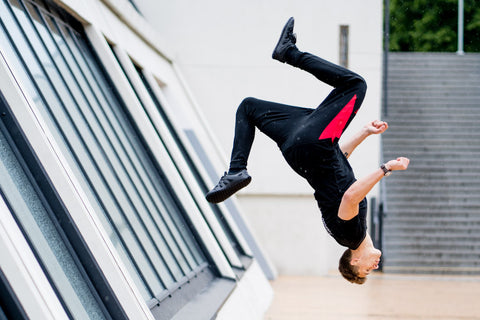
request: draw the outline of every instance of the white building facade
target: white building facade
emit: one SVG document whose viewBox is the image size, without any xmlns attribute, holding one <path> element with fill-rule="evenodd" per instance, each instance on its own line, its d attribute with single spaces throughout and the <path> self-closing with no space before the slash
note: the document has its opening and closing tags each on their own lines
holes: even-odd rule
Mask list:
<svg viewBox="0 0 480 320">
<path fill-rule="evenodd" d="M 260 249 L 235 201 L 213 207 L 203 198 L 210 180 L 208 173 L 218 160 L 210 160 L 214 148 L 204 128 L 199 126 L 192 98 L 170 52 L 171 46 L 157 34 L 131 2 L 123 0 L 50 1 L 36 0 L 0 0 L 0 319 L 260 319 L 271 301 L 272 291 L 267 279 L 273 277 L 273 270 Z"/>
<path fill-rule="evenodd" d="M 172 55 L 192 94 L 198 125 L 204 127 L 215 147 L 215 170 L 210 187 L 214 185 L 227 167 L 232 146 L 235 111 L 242 99 L 249 96 L 299 106 L 315 108 L 332 89 L 306 73 L 271 59 L 271 54 L 284 24 L 290 16 L 295 17 L 298 49 L 313 53 L 335 63 L 344 65 L 366 78 L 368 89 L 362 108 L 344 135 L 348 137 L 369 121 L 380 118 L 381 105 L 383 5 L 381 0 L 299 1 L 283 0 L 230 2 L 217 0 L 205 1 L 165 1 L 145 0 L 137 3 L 146 18 L 172 47 Z M 278 273 L 294 275 L 324 275 L 336 268 L 342 249 L 325 231 L 311 188 L 287 166 L 275 144 L 260 133 L 256 137 L 247 168 L 253 179 L 251 184 L 236 196 L 255 237 Z M 351 156 L 350 160 L 358 178 L 366 175 L 380 164 L 380 139 L 375 136 L 367 139 Z M 376 187 L 369 196 L 376 196 L 379 191 Z"/>
</svg>

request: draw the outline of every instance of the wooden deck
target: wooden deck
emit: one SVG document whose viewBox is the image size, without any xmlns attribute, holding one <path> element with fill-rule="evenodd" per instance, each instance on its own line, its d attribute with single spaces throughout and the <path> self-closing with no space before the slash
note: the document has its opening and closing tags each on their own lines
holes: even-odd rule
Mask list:
<svg viewBox="0 0 480 320">
<path fill-rule="evenodd" d="M 339 276 L 335 275 L 323 277 L 299 277 L 281 276 L 271 284 L 276 294 L 273 301 L 263 320 L 310 320 L 317 319 L 336 320 L 392 319 L 401 320 L 421 319 L 434 320 L 467 320 L 480 319 L 480 277 L 386 275 L 378 273 L 370 276 L 366 283 L 360 286 L 349 283 Z"/>
</svg>

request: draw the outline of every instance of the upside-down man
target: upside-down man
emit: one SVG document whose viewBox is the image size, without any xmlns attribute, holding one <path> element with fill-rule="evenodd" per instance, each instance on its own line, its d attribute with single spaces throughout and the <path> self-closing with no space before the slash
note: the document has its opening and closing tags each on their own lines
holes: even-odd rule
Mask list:
<svg viewBox="0 0 480 320">
<path fill-rule="evenodd" d="M 339 145 L 339 139 L 359 110 L 366 92 L 366 83 L 362 77 L 353 72 L 306 52 L 299 51 L 296 46 L 296 36 L 293 32 L 294 19 L 290 18 L 284 28 L 272 55 L 274 59 L 286 63 L 310 73 L 321 81 L 335 88 L 316 109 L 297 107 L 251 98 L 244 99 L 238 108 L 236 115 L 235 134 L 229 170 L 206 196 L 208 202 L 217 203 L 223 201 L 252 181 L 246 170 L 247 161 L 253 142 L 256 127 L 277 143 L 284 157 L 293 170 L 308 181 L 315 191 L 314 195 L 322 214 L 322 218 L 327 231 L 339 244 L 348 248 L 340 258 L 339 271 L 350 282 L 363 284 L 371 270 L 378 268 L 381 252 L 375 248 L 367 231 L 367 206 L 366 195 L 381 179 L 396 170 L 407 170 L 409 159 L 401 157 L 387 162 L 363 178 L 357 180 L 347 159 L 358 145 L 370 135 L 383 133 L 389 127 L 386 122 L 376 120 L 369 123 L 348 141 Z"/>
</svg>

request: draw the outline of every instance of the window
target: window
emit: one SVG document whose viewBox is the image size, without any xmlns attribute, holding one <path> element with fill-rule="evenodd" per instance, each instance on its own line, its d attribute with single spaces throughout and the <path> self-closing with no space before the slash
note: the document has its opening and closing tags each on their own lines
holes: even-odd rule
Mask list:
<svg viewBox="0 0 480 320">
<path fill-rule="evenodd" d="M 197 292 L 202 290 L 214 276 L 210 270 L 208 261 L 184 214 L 184 210 L 160 167 L 151 159 L 151 155 L 137 131 L 137 126 L 128 115 L 112 84 L 105 74 L 81 29 L 69 17 L 64 13 L 32 1 L 14 0 L 0 0 L 0 44 L 23 88 L 32 98 L 89 200 L 143 297 L 150 307 L 154 308 L 179 292 L 178 288 L 201 279 L 203 287 L 196 287 Z"/>
<path fill-rule="evenodd" d="M 340 31 L 339 58 L 339 64 L 344 67 L 348 68 L 349 45 L 349 26 L 347 25 L 341 25 L 340 27 Z"/>
</svg>

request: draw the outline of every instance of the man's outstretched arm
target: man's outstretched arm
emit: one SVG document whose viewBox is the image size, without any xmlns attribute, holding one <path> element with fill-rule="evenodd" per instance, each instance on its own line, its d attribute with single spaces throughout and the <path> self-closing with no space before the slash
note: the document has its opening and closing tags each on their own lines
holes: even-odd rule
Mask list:
<svg viewBox="0 0 480 320">
<path fill-rule="evenodd" d="M 359 211 L 359 204 L 371 190 L 384 176 L 384 171 L 380 168 L 355 182 L 347 189 L 342 198 L 339 209 L 338 214 L 339 217 L 344 220 L 349 220 L 355 217 Z M 385 164 L 386 168 L 393 171 L 398 170 L 406 170 L 410 160 L 407 158 L 401 157 L 397 159 L 389 161 Z"/>
<path fill-rule="evenodd" d="M 375 120 L 368 123 L 356 134 L 352 138 L 345 142 L 341 142 L 340 148 L 347 158 L 351 155 L 355 148 L 369 136 L 372 134 L 380 134 L 384 132 L 388 129 L 388 125 L 385 121 Z"/>
</svg>

